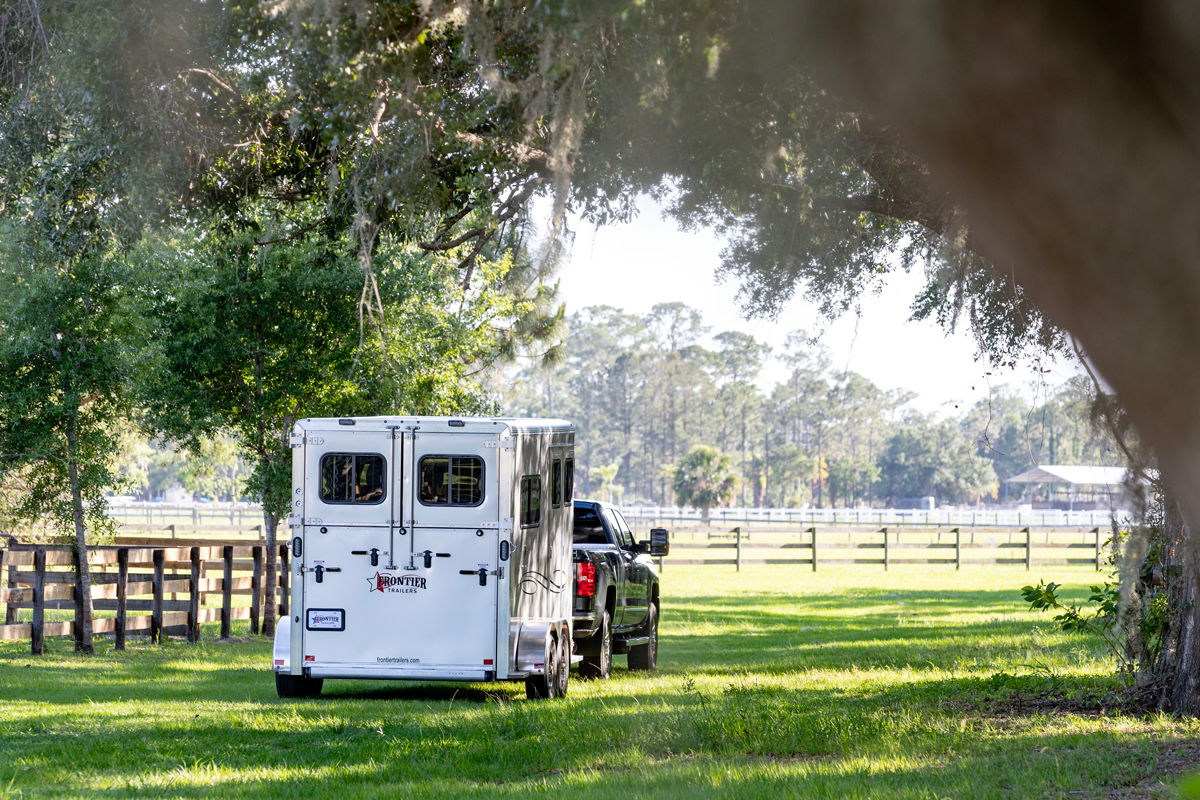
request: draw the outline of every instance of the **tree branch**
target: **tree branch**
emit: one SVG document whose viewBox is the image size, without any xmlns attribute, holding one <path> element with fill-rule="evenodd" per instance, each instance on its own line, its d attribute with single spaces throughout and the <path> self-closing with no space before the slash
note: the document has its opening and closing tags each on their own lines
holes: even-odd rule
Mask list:
<svg viewBox="0 0 1200 800">
<path fill-rule="evenodd" d="M 433 252 L 450 250 L 455 248 L 474 238 L 480 237 L 485 233 L 485 229 L 481 227 L 477 227 L 470 230 L 458 237 L 448 242 L 439 242 L 436 240 L 432 242 L 420 243 L 418 245 L 421 249 L 427 252 Z"/>
<path fill-rule="evenodd" d="M 328 217 L 322 217 L 315 222 L 296 231 L 288 235 L 283 237 L 265 241 L 255 241 L 255 245 L 260 247 L 294 240 L 303 236 L 328 220 Z"/>
</svg>

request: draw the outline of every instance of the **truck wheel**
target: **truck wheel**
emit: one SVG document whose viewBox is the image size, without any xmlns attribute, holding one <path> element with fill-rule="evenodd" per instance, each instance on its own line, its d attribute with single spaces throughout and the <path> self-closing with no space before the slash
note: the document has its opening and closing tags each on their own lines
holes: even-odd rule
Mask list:
<svg viewBox="0 0 1200 800">
<path fill-rule="evenodd" d="M 599 650 L 595 653 L 586 653 L 580 667 L 580 673 L 582 677 L 593 679 L 607 680 L 611 677 L 612 651 L 611 614 L 606 610 L 603 614 L 600 627 L 595 636 L 599 638 Z"/>
<path fill-rule="evenodd" d="M 560 648 L 558 644 L 558 637 L 554 636 L 548 647 L 546 656 L 547 660 L 544 666 L 544 673 L 540 675 L 530 675 L 525 681 L 527 696 L 529 700 L 552 699 L 557 696 L 559 678 Z"/>
<path fill-rule="evenodd" d="M 559 636 L 559 650 L 558 667 L 556 675 L 557 688 L 557 697 L 561 698 L 566 697 L 568 690 L 571 663 L 570 654 L 571 650 L 569 634 L 564 634 Z"/>
<path fill-rule="evenodd" d="M 648 643 L 631 647 L 628 656 L 628 665 L 630 670 L 656 670 L 658 627 L 658 619 L 657 608 L 656 604 L 650 604 L 646 630 L 649 637 Z"/>
<path fill-rule="evenodd" d="M 314 697 L 319 695 L 323 686 L 323 678 L 314 679 L 303 676 L 296 676 L 288 674 L 276 673 L 276 681 L 277 693 L 280 698 L 291 698 Z"/>
</svg>

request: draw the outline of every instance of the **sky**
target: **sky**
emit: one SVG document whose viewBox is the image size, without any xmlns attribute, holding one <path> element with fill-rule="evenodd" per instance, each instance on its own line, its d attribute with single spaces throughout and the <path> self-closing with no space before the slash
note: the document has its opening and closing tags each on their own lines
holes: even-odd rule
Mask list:
<svg viewBox="0 0 1200 800">
<path fill-rule="evenodd" d="M 975 347 L 967 329 L 948 335 L 934 321 L 910 322 L 910 304 L 925 281 L 919 266 L 910 275 L 898 270 L 881 293 L 862 299 L 860 315 L 849 313 L 830 324 L 810 303 L 795 297 L 775 320 L 743 319 L 736 297 L 737 285 L 716 283 L 714 275 L 724 243 L 710 231 L 680 231 L 673 221 L 662 219 L 660 208 L 650 198 L 641 198 L 637 220 L 598 229 L 578 219 L 570 220 L 575 236 L 570 261 L 561 274 L 560 291 L 569 313 L 590 305 L 608 305 L 633 313 L 646 313 L 657 303 L 682 302 L 701 311 L 712 335 L 731 329 L 748 333 L 780 353 L 787 334 L 799 328 L 819 338 L 830 354 L 834 369 L 856 371 L 884 390 L 905 389 L 918 393 L 912 405 L 919 411 L 960 414 L 978 398 L 986 396 L 988 382 L 1011 384 L 1033 399 L 1038 376 L 1035 364 L 1018 362 L 1016 369 L 989 376 L 990 367 L 975 358 Z M 1060 361 L 1043 364 L 1043 385 L 1057 386 L 1078 372 L 1075 363 Z M 785 367 L 773 357 L 759 379 L 764 389 L 787 377 Z"/>
</svg>

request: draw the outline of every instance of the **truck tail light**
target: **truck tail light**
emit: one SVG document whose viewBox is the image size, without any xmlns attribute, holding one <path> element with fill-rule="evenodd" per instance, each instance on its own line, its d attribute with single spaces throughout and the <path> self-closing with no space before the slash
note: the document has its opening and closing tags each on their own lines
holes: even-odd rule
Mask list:
<svg viewBox="0 0 1200 800">
<path fill-rule="evenodd" d="M 594 596 L 596 589 L 595 564 L 588 562 L 582 562 L 577 565 L 577 589 L 576 594 L 580 597 L 590 597 Z"/>
</svg>

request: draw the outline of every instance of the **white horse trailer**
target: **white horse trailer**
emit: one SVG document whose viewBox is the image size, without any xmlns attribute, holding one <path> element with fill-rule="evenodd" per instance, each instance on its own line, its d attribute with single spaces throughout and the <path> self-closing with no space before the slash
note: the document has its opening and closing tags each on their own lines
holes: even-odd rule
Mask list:
<svg viewBox="0 0 1200 800">
<path fill-rule="evenodd" d="M 305 419 L 295 425 L 290 441 L 293 452 L 292 507 L 289 519 L 292 553 L 292 615 L 279 620 L 273 658 L 279 696 L 317 695 L 325 678 L 461 681 L 525 680 L 529 697 L 556 697 L 566 693 L 572 655 L 571 632 L 574 429 L 568 421 L 547 419 L 411 417 Z"/>
</svg>

